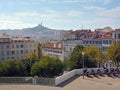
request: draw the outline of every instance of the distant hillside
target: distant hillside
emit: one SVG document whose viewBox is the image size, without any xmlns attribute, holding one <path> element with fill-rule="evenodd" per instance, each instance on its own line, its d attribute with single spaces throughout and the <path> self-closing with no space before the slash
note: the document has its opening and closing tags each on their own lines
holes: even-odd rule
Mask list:
<svg viewBox="0 0 120 90">
<path fill-rule="evenodd" d="M 38 26 L 31 28 L 17 29 L 8 29 L 0 30 L 0 34 L 6 33 L 12 36 L 29 36 L 34 39 L 38 41 L 48 40 L 55 39 L 59 39 L 60 35 L 60 32 L 61 30 L 50 29 L 41 25 L 40 23 Z"/>
</svg>

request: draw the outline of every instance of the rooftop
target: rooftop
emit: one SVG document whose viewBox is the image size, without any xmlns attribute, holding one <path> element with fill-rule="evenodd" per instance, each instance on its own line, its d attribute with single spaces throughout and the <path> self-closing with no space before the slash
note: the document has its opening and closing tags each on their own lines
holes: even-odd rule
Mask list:
<svg viewBox="0 0 120 90">
<path fill-rule="evenodd" d="M 54 43 L 48 43 L 43 45 L 42 48 L 46 48 L 57 49 L 62 49 L 63 51 L 63 43 L 61 42 L 58 42 Z"/>
</svg>

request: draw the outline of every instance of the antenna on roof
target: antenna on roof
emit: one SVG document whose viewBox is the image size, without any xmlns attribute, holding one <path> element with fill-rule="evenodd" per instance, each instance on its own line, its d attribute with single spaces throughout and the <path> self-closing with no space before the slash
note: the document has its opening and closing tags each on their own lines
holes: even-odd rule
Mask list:
<svg viewBox="0 0 120 90">
<path fill-rule="evenodd" d="M 82 31 L 83 29 L 83 24 L 81 27 Z"/>
<path fill-rule="evenodd" d="M 42 26 L 42 20 L 40 25 Z"/>
</svg>

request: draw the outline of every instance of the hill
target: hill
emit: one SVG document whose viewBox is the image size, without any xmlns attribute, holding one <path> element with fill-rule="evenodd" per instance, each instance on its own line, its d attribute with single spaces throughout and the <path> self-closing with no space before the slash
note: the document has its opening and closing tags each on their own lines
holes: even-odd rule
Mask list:
<svg viewBox="0 0 120 90">
<path fill-rule="evenodd" d="M 18 29 L 6 29 L 0 30 L 0 34 L 6 33 L 12 36 L 29 36 L 34 39 L 38 41 L 42 41 L 54 39 L 56 40 L 57 38 L 57 41 L 60 37 L 59 38 L 60 34 L 60 31 L 62 30 L 51 29 L 46 27 L 41 24 L 38 25 L 32 28 L 28 28 Z"/>
</svg>

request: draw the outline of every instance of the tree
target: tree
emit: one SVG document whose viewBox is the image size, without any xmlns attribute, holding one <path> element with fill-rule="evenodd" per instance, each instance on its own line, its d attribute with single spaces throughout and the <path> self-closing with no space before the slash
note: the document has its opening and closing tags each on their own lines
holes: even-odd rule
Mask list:
<svg viewBox="0 0 120 90">
<path fill-rule="evenodd" d="M 15 61 L 11 59 L 8 59 L 5 63 L 5 71 L 4 76 L 16 76 L 16 70 L 17 72 Z"/>
<path fill-rule="evenodd" d="M 108 59 L 113 61 L 117 67 L 118 65 L 119 67 L 120 59 L 120 41 L 117 42 L 112 44 L 108 49 Z"/>
<path fill-rule="evenodd" d="M 76 46 L 73 51 L 71 55 L 76 52 L 78 52 L 82 53 L 84 48 L 82 45 L 76 45 Z"/>
<path fill-rule="evenodd" d="M 48 77 L 52 77 L 60 75 L 62 72 L 63 74 L 63 65 L 61 61 L 57 58 L 51 57 L 50 57 L 47 56 L 43 58 L 42 57 L 40 61 L 33 64 L 31 71 L 31 75 L 33 76 Z"/>
<path fill-rule="evenodd" d="M 84 50 L 85 54 L 89 57 L 89 59 L 93 60 L 97 62 L 101 62 L 101 53 L 100 48 L 99 48 L 95 46 L 88 46 L 90 47 L 85 47 Z"/>
<path fill-rule="evenodd" d="M 74 69 L 82 68 L 82 60 L 83 62 L 82 53 L 84 47 L 80 45 L 77 45 L 74 49 L 72 53 L 71 54 L 69 61 L 67 63 L 67 68 L 71 70 Z"/>
<path fill-rule="evenodd" d="M 71 70 L 74 69 L 82 68 L 83 64 L 82 61 L 83 63 L 83 59 L 84 59 L 84 68 L 85 67 L 90 67 L 88 68 L 95 67 L 96 67 L 97 63 L 96 65 L 96 62 L 101 62 L 101 52 L 99 48 L 94 46 L 86 47 L 80 46 L 82 45 L 77 45 L 74 49 L 72 53 L 68 62 L 67 63 L 67 68 Z M 84 57 L 84 58 L 83 58 L 82 52 L 85 52 Z"/>
<path fill-rule="evenodd" d="M 23 64 L 21 60 L 17 60 L 16 62 L 15 60 L 16 68 L 16 76 L 26 76 L 27 74 L 26 68 L 24 64 Z"/>
<path fill-rule="evenodd" d="M 38 58 L 35 52 L 33 52 L 29 54 L 26 56 L 26 59 L 33 60 L 33 61 L 37 61 L 38 59 Z"/>
<path fill-rule="evenodd" d="M 27 57 L 23 60 L 22 61 L 26 68 L 27 74 L 28 77 L 30 74 L 31 68 L 34 63 L 39 61 L 37 56 L 35 52 L 30 53 L 32 54 L 27 55 Z"/>
<path fill-rule="evenodd" d="M 4 62 L 0 62 L 0 77 L 4 76 L 5 70 L 5 66 Z"/>
<path fill-rule="evenodd" d="M 40 59 L 42 56 L 42 46 L 39 42 L 38 47 L 38 58 Z"/>
<path fill-rule="evenodd" d="M 17 61 L 10 59 L 8 59 L 8 60 L 4 62 L 0 62 L 0 76 L 25 76 L 26 74 L 26 69 L 22 62 L 20 61 L 22 60 L 17 60 Z"/>
<path fill-rule="evenodd" d="M 84 51 L 87 58 L 86 58 L 87 61 L 86 62 L 87 65 L 91 67 L 95 67 L 97 62 L 99 63 L 102 62 L 101 54 L 102 55 L 100 48 L 93 46 L 86 47 L 84 48 Z M 87 64 L 87 62 L 89 63 Z M 90 64 L 92 64 L 90 65 Z M 88 60 L 87 59 L 88 59 Z"/>
</svg>

